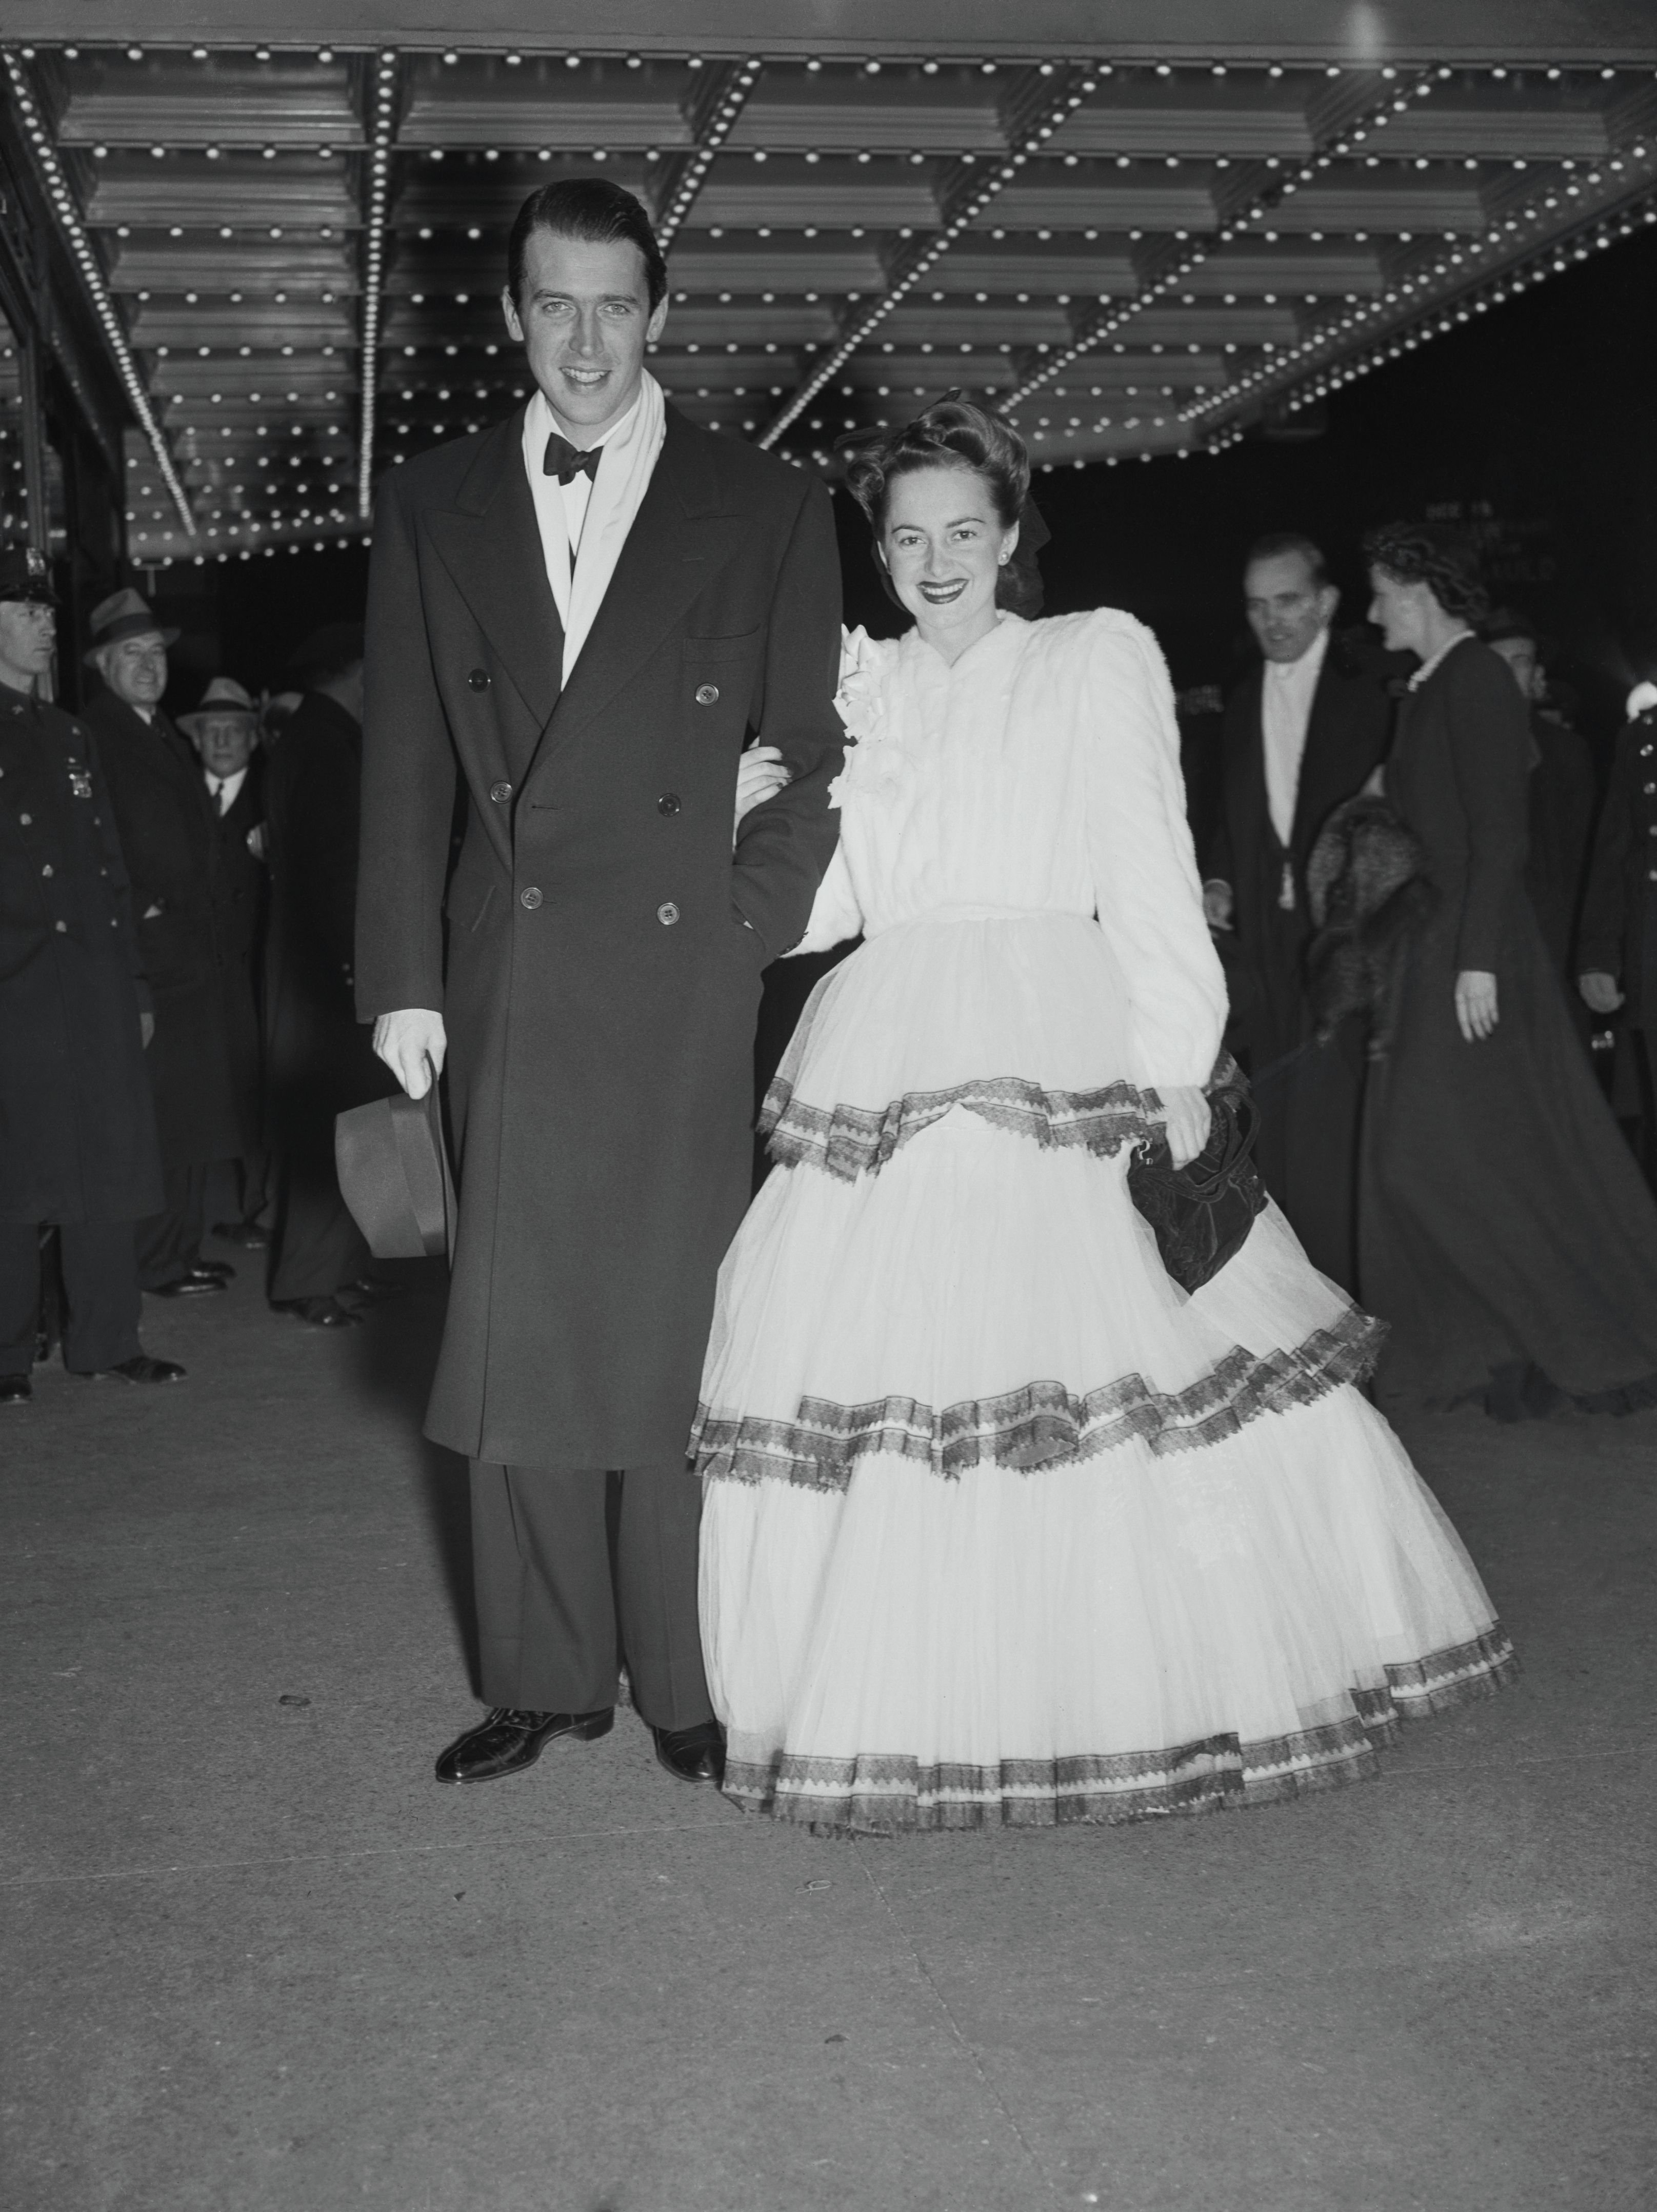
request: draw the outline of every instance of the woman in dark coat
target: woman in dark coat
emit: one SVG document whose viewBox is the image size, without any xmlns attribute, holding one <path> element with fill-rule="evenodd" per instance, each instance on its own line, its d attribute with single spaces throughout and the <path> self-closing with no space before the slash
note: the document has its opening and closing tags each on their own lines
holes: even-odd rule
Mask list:
<svg viewBox="0 0 1657 2212">
<path fill-rule="evenodd" d="M 1531 745 L 1527 714 L 1506 665 L 1472 634 L 1485 605 L 1472 551 L 1444 531 L 1396 525 L 1366 541 L 1376 620 L 1390 647 L 1419 654 L 1385 772 L 1386 796 L 1421 842 L 1436 902 L 1408 952 L 1391 1044 L 1369 1085 L 1360 1246 L 1363 1300 L 1393 1328 L 1377 1383 L 1383 1400 L 1433 1405 L 1478 1401 L 1500 1419 L 1543 1413 L 1565 1403 L 1616 1412 L 1657 1402 L 1657 1211 L 1595 1084 L 1525 887 Z"/>
</svg>

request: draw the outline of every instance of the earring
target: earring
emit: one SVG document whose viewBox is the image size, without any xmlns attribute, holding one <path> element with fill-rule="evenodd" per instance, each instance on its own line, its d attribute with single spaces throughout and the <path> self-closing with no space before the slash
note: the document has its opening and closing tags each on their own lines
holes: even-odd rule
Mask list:
<svg viewBox="0 0 1657 2212">
<path fill-rule="evenodd" d="M 1010 554 L 1003 553 L 999 557 L 998 565 L 1002 567 L 1006 566 L 1011 557 Z"/>
</svg>

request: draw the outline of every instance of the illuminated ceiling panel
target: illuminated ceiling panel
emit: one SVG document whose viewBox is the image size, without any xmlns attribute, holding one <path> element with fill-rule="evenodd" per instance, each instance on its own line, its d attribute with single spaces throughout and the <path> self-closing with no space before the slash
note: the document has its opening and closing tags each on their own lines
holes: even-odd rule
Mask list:
<svg viewBox="0 0 1657 2212">
<path fill-rule="evenodd" d="M 1520 59 L 1497 37 L 1453 37 L 1478 0 L 1431 10 L 1432 31 L 1332 58 L 1295 35 L 1240 58 L 1236 39 L 1017 49 L 1017 25 L 1077 15 L 1041 0 L 996 12 L 997 34 L 974 53 L 914 34 L 927 9 L 892 2 L 869 45 L 811 52 L 807 11 L 778 0 L 756 42 L 687 52 L 683 9 L 649 10 L 651 34 L 561 46 L 550 29 L 445 46 L 435 32 L 255 47 L 250 34 L 9 48 L 10 93 L 76 250 L 156 431 L 130 445 L 130 550 L 141 562 L 358 536 L 373 477 L 414 451 L 500 417 L 526 388 L 498 307 L 507 225 L 525 193 L 555 176 L 603 173 L 641 195 L 671 238 L 670 318 L 652 367 L 692 417 L 822 468 L 841 431 L 901 416 L 953 385 L 1006 406 L 1043 461 L 1080 464 L 1223 447 L 1252 425 L 1357 376 L 1657 217 L 1657 23 L 1638 9 L 1599 47 L 1539 41 Z M 1246 12 L 1284 26 L 1331 13 L 1255 2 Z M 166 480 L 172 470 L 196 526 L 189 534 Z M 950 21 L 991 20 L 960 0 Z"/>
</svg>

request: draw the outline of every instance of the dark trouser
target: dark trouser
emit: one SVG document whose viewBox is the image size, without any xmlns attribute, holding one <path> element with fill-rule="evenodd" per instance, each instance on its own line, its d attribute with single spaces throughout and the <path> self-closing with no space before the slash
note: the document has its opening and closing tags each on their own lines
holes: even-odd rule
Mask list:
<svg viewBox="0 0 1657 2212">
<path fill-rule="evenodd" d="M 112 1367 L 137 1355 L 141 1350 L 138 1331 L 140 1298 L 132 1223 L 80 1222 L 63 1224 L 59 1231 L 61 1261 L 68 1311 L 64 1331 L 64 1363 L 72 1371 L 88 1373 Z M 0 1222 L 0 1374 L 27 1373 L 33 1362 L 39 1300 L 39 1228 L 34 1224 Z"/>
<path fill-rule="evenodd" d="M 198 1262 L 206 1225 L 205 1214 L 208 1168 L 204 1163 L 181 1166 L 171 1165 L 163 1168 L 164 1205 L 161 1212 L 137 1224 L 138 1279 L 143 1289 L 154 1290 L 177 1280 Z"/>
<path fill-rule="evenodd" d="M 370 1272 L 373 1255 L 341 1195 L 332 1153 L 331 1122 L 326 1150 L 308 1144 L 282 1156 L 278 1168 L 274 1261 L 270 1286 L 270 1297 L 276 1302 L 331 1295 Z"/>
<path fill-rule="evenodd" d="M 608 1708 L 616 1701 L 618 1666 L 626 1663 L 635 1708 L 652 1726 L 683 1729 L 713 1718 L 702 1661 L 698 1616 L 697 1569 L 701 1485 L 679 1458 L 669 1465 L 619 1471 L 549 1469 L 472 1462 L 470 1481 L 474 1573 L 479 1627 L 482 1693 L 490 1706 L 577 1713 Z"/>
</svg>

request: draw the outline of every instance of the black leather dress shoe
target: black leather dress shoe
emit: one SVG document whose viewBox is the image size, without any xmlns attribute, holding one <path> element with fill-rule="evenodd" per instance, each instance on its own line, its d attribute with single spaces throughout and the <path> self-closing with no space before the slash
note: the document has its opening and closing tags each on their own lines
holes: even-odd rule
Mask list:
<svg viewBox="0 0 1657 2212">
<path fill-rule="evenodd" d="M 400 1282 L 367 1275 L 343 1285 L 337 1294 L 341 1300 L 349 1300 L 361 1306 L 371 1306 L 399 1295 L 404 1287 Z"/>
<path fill-rule="evenodd" d="M 137 1384 L 174 1382 L 184 1380 L 187 1370 L 180 1364 L 141 1353 L 106 1369 L 94 1370 L 82 1376 L 82 1379 L 114 1380 Z"/>
<path fill-rule="evenodd" d="M 725 1749 L 724 1732 L 718 1721 L 711 1721 L 683 1729 L 652 1729 L 659 1761 L 676 1778 L 691 1783 L 718 1785 L 724 1780 Z"/>
<path fill-rule="evenodd" d="M 613 1724 L 613 1708 L 579 1714 L 498 1708 L 489 1711 L 483 1723 L 460 1736 L 441 1753 L 435 1764 L 436 1778 L 444 1783 L 469 1784 L 498 1778 L 525 1770 L 535 1763 L 546 1744 L 566 1735 L 590 1742 L 610 1733 Z"/>
<path fill-rule="evenodd" d="M 147 1294 L 164 1298 L 175 1299 L 216 1294 L 223 1291 L 228 1285 L 222 1276 L 193 1269 L 169 1282 L 152 1287 Z"/>
<path fill-rule="evenodd" d="M 32 1382 L 28 1374 L 14 1374 L 0 1375 L 0 1405 L 27 1402 L 32 1397 Z"/>
<path fill-rule="evenodd" d="M 261 1250 L 268 1248 L 269 1239 L 267 1233 L 254 1222 L 215 1224 L 210 1233 L 217 1240 L 234 1245 L 247 1250 Z"/>
<path fill-rule="evenodd" d="M 361 1315 L 330 1295 L 271 1302 L 274 1311 L 294 1315 L 311 1327 L 336 1329 L 355 1325 L 362 1318 Z"/>
<path fill-rule="evenodd" d="M 234 1279 L 236 1270 L 234 1266 L 227 1262 L 198 1257 L 192 1264 L 189 1272 L 193 1275 L 203 1275 L 215 1278 L 224 1283 Z"/>
</svg>

